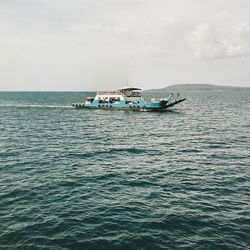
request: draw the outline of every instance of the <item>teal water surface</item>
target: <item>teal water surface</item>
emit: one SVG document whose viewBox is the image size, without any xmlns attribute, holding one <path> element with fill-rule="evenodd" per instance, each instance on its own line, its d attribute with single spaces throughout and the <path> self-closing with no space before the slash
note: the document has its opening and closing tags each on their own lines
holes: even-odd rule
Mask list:
<svg viewBox="0 0 250 250">
<path fill-rule="evenodd" d="M 74 110 L 70 105 L 90 93 L 68 92 L 0 92 L 0 249 L 250 249 L 250 179 L 250 92 L 189 92 L 182 94 L 188 99 L 170 112 L 160 113 L 93 110 Z"/>
</svg>

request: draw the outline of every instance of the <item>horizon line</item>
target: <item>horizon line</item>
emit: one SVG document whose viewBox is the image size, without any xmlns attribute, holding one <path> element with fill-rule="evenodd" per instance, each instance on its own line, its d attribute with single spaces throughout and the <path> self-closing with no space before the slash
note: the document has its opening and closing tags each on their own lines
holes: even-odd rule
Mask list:
<svg viewBox="0 0 250 250">
<path fill-rule="evenodd" d="M 100 90 L 101 89 L 91 90 L 86 89 L 84 90 L 79 90 L 81 89 L 75 90 L 59 90 L 61 89 L 56 90 L 44 89 L 45 90 L 40 89 L 34 90 L 29 89 L 17 90 L 1 90 L 0 88 L 0 92 L 95 92 Z M 211 83 L 176 83 L 178 84 L 173 84 L 161 87 L 155 88 L 146 88 L 141 90 L 144 91 L 153 89 L 155 90 L 160 89 L 158 90 L 174 86 L 183 85 L 209 85 L 219 87 L 226 87 L 243 88 L 250 88 L 250 83 L 249 86 L 245 86 L 225 85 L 219 85 Z"/>
</svg>

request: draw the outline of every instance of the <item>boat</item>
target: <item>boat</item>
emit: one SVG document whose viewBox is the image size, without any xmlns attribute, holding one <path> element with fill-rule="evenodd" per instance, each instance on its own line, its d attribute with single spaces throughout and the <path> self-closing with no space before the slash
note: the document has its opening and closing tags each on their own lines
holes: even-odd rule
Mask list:
<svg viewBox="0 0 250 250">
<path fill-rule="evenodd" d="M 180 94 L 171 94 L 165 98 L 152 98 L 149 100 L 145 100 L 141 95 L 141 89 L 132 87 L 127 87 L 112 91 L 98 91 L 95 97 L 86 97 L 84 101 L 79 103 L 74 103 L 71 105 L 77 109 L 111 109 L 139 111 L 165 111 L 169 108 L 179 103 L 183 102 L 186 98 L 180 98 Z"/>
</svg>

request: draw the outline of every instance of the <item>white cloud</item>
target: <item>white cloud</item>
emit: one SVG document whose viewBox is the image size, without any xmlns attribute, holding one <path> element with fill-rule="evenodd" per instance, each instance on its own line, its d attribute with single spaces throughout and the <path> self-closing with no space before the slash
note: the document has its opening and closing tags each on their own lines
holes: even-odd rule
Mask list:
<svg viewBox="0 0 250 250">
<path fill-rule="evenodd" d="M 250 55 L 250 24 L 246 22 L 242 22 L 231 25 L 223 23 L 224 24 L 212 22 L 200 25 L 190 34 L 187 39 L 189 45 L 194 51 L 196 58 L 219 59 L 217 58 L 223 59 L 233 57 L 242 57 Z"/>
</svg>

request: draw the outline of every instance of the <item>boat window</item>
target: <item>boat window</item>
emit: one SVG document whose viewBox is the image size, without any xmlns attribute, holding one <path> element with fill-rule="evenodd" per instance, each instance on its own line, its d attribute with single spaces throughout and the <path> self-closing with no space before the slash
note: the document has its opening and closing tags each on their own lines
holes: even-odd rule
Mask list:
<svg viewBox="0 0 250 250">
<path fill-rule="evenodd" d="M 120 103 L 120 97 L 110 97 L 109 102 L 112 103 L 116 104 Z"/>
<path fill-rule="evenodd" d="M 127 91 L 123 91 L 124 95 L 127 97 L 141 97 L 141 95 L 139 91 L 125 90 Z"/>
<path fill-rule="evenodd" d="M 109 98 L 107 97 L 99 97 L 98 99 L 98 103 L 108 103 L 109 102 Z"/>
</svg>

